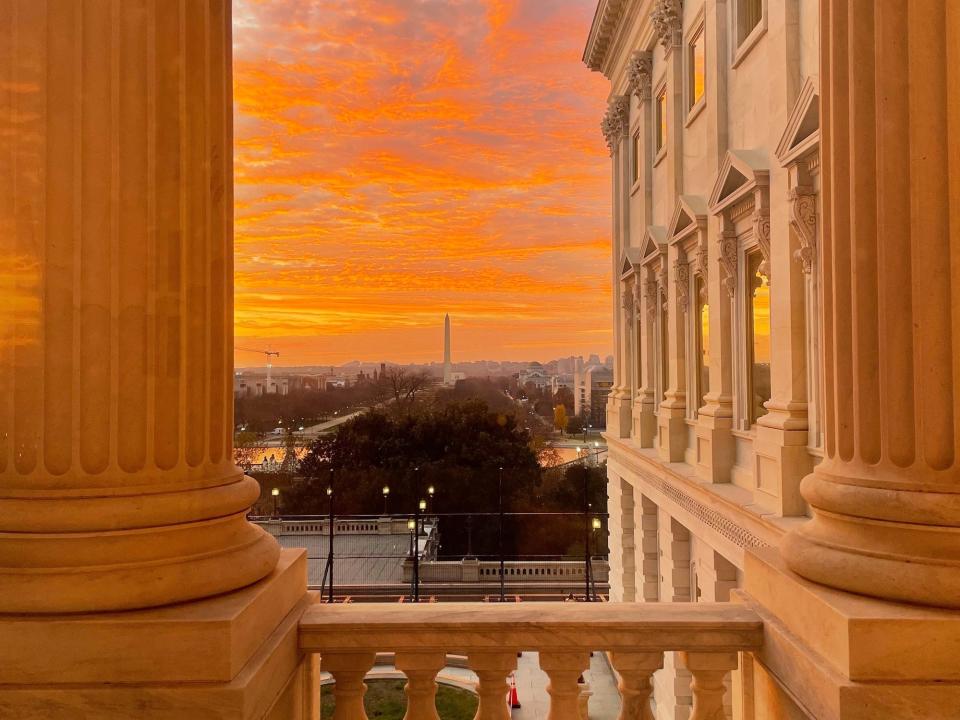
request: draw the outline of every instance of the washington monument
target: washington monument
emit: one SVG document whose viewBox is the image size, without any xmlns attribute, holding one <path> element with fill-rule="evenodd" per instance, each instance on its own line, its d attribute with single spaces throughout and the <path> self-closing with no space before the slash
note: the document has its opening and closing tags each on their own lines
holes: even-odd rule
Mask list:
<svg viewBox="0 0 960 720">
<path fill-rule="evenodd" d="M 446 313 L 444 327 L 444 354 L 443 381 L 444 385 L 454 385 L 451 357 L 451 326 L 449 314 Z"/>
</svg>

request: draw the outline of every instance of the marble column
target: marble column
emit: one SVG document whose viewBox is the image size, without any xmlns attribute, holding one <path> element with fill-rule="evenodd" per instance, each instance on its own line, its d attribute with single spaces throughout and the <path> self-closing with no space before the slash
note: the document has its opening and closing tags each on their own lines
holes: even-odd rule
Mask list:
<svg viewBox="0 0 960 720">
<path fill-rule="evenodd" d="M 960 608 L 960 259 L 960 10 L 953 0 L 854 2 L 850 0 L 822 0 L 821 7 L 824 381 L 826 458 L 803 482 L 802 493 L 814 510 L 814 518 L 784 540 L 783 553 L 790 567 L 804 577 L 837 588 L 888 599 Z"/>
<path fill-rule="evenodd" d="M 280 552 L 275 541 L 244 518 L 259 489 L 232 462 L 232 216 L 231 13 L 229 0 L 162 2 L 155 0 L 9 0 L 0 4 L 0 279 L 0 613 L 31 613 L 118 610 L 174 603 L 227 592 L 259 580 L 274 568 Z"/>
</svg>

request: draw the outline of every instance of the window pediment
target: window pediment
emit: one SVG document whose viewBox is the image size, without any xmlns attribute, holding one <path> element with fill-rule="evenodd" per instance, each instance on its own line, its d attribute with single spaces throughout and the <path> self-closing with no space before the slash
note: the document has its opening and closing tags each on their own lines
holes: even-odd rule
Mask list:
<svg viewBox="0 0 960 720">
<path fill-rule="evenodd" d="M 636 268 L 641 264 L 642 257 L 640 248 L 630 247 L 624 251 L 620 264 L 621 270 L 621 279 L 626 279 L 634 273 Z"/>
<path fill-rule="evenodd" d="M 759 186 L 767 186 L 769 182 L 769 172 L 766 158 L 763 153 L 752 150 L 728 150 L 714 185 L 709 202 L 710 209 L 713 214 L 718 214 Z"/>
<path fill-rule="evenodd" d="M 671 242 L 675 242 L 698 229 L 705 228 L 709 209 L 706 200 L 698 195 L 681 195 L 678 199 L 669 228 L 668 234 Z"/>
<path fill-rule="evenodd" d="M 659 226 L 648 226 L 641 247 L 641 262 L 646 265 L 655 259 L 659 261 L 662 256 L 665 256 L 667 248 L 666 242 L 667 238 L 667 233 L 666 228 Z"/>
<path fill-rule="evenodd" d="M 820 131 L 819 102 L 819 92 L 817 79 L 808 77 L 790 114 L 787 124 L 775 154 L 782 166 L 786 166 L 796 159 L 806 154 L 819 145 Z"/>
</svg>

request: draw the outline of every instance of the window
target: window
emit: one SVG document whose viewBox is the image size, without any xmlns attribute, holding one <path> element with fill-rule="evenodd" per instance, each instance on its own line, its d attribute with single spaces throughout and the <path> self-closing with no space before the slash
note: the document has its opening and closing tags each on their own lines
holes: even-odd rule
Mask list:
<svg viewBox="0 0 960 720">
<path fill-rule="evenodd" d="M 662 86 L 656 97 L 656 148 L 658 154 L 665 148 L 667 137 L 667 93 L 666 86 Z"/>
<path fill-rule="evenodd" d="M 763 13 L 763 0 L 737 0 L 736 8 L 737 10 L 737 46 L 741 45 L 750 35 L 756 27 L 760 24 Z"/>
<path fill-rule="evenodd" d="M 705 36 L 704 27 L 702 24 L 688 43 L 688 88 L 689 96 L 688 109 L 691 109 L 704 99 L 705 88 L 705 68 L 706 64 L 705 51 Z"/>
<path fill-rule="evenodd" d="M 640 156 L 640 133 L 638 132 L 633 136 L 632 145 L 632 182 L 635 183 L 639 180 Z"/>
<path fill-rule="evenodd" d="M 764 404 L 771 398 L 770 367 L 770 298 L 768 280 L 759 271 L 763 258 L 759 250 L 747 254 L 747 328 L 748 332 L 747 345 L 748 355 L 747 384 L 750 425 L 768 412 Z"/>
<path fill-rule="evenodd" d="M 709 309 L 706 288 L 702 276 L 697 276 L 695 280 L 695 287 L 698 312 L 695 330 L 696 338 L 697 395 L 700 408 L 706 404 L 705 396 L 709 391 Z"/>
</svg>

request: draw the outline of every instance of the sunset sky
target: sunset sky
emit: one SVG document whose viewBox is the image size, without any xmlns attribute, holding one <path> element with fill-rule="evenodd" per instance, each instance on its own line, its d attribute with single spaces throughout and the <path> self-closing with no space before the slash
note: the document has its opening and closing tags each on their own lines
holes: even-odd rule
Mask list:
<svg viewBox="0 0 960 720">
<path fill-rule="evenodd" d="M 443 313 L 453 316 L 454 360 L 524 360 L 611 351 L 609 160 L 599 127 L 608 89 L 601 75 L 590 73 L 580 60 L 596 0 L 235 0 L 236 200 L 236 345 L 247 348 L 271 348 L 282 353 L 277 364 L 339 364 L 350 360 L 416 362 L 442 359 Z M 237 353 L 238 366 L 259 364 L 255 354 Z"/>
</svg>

